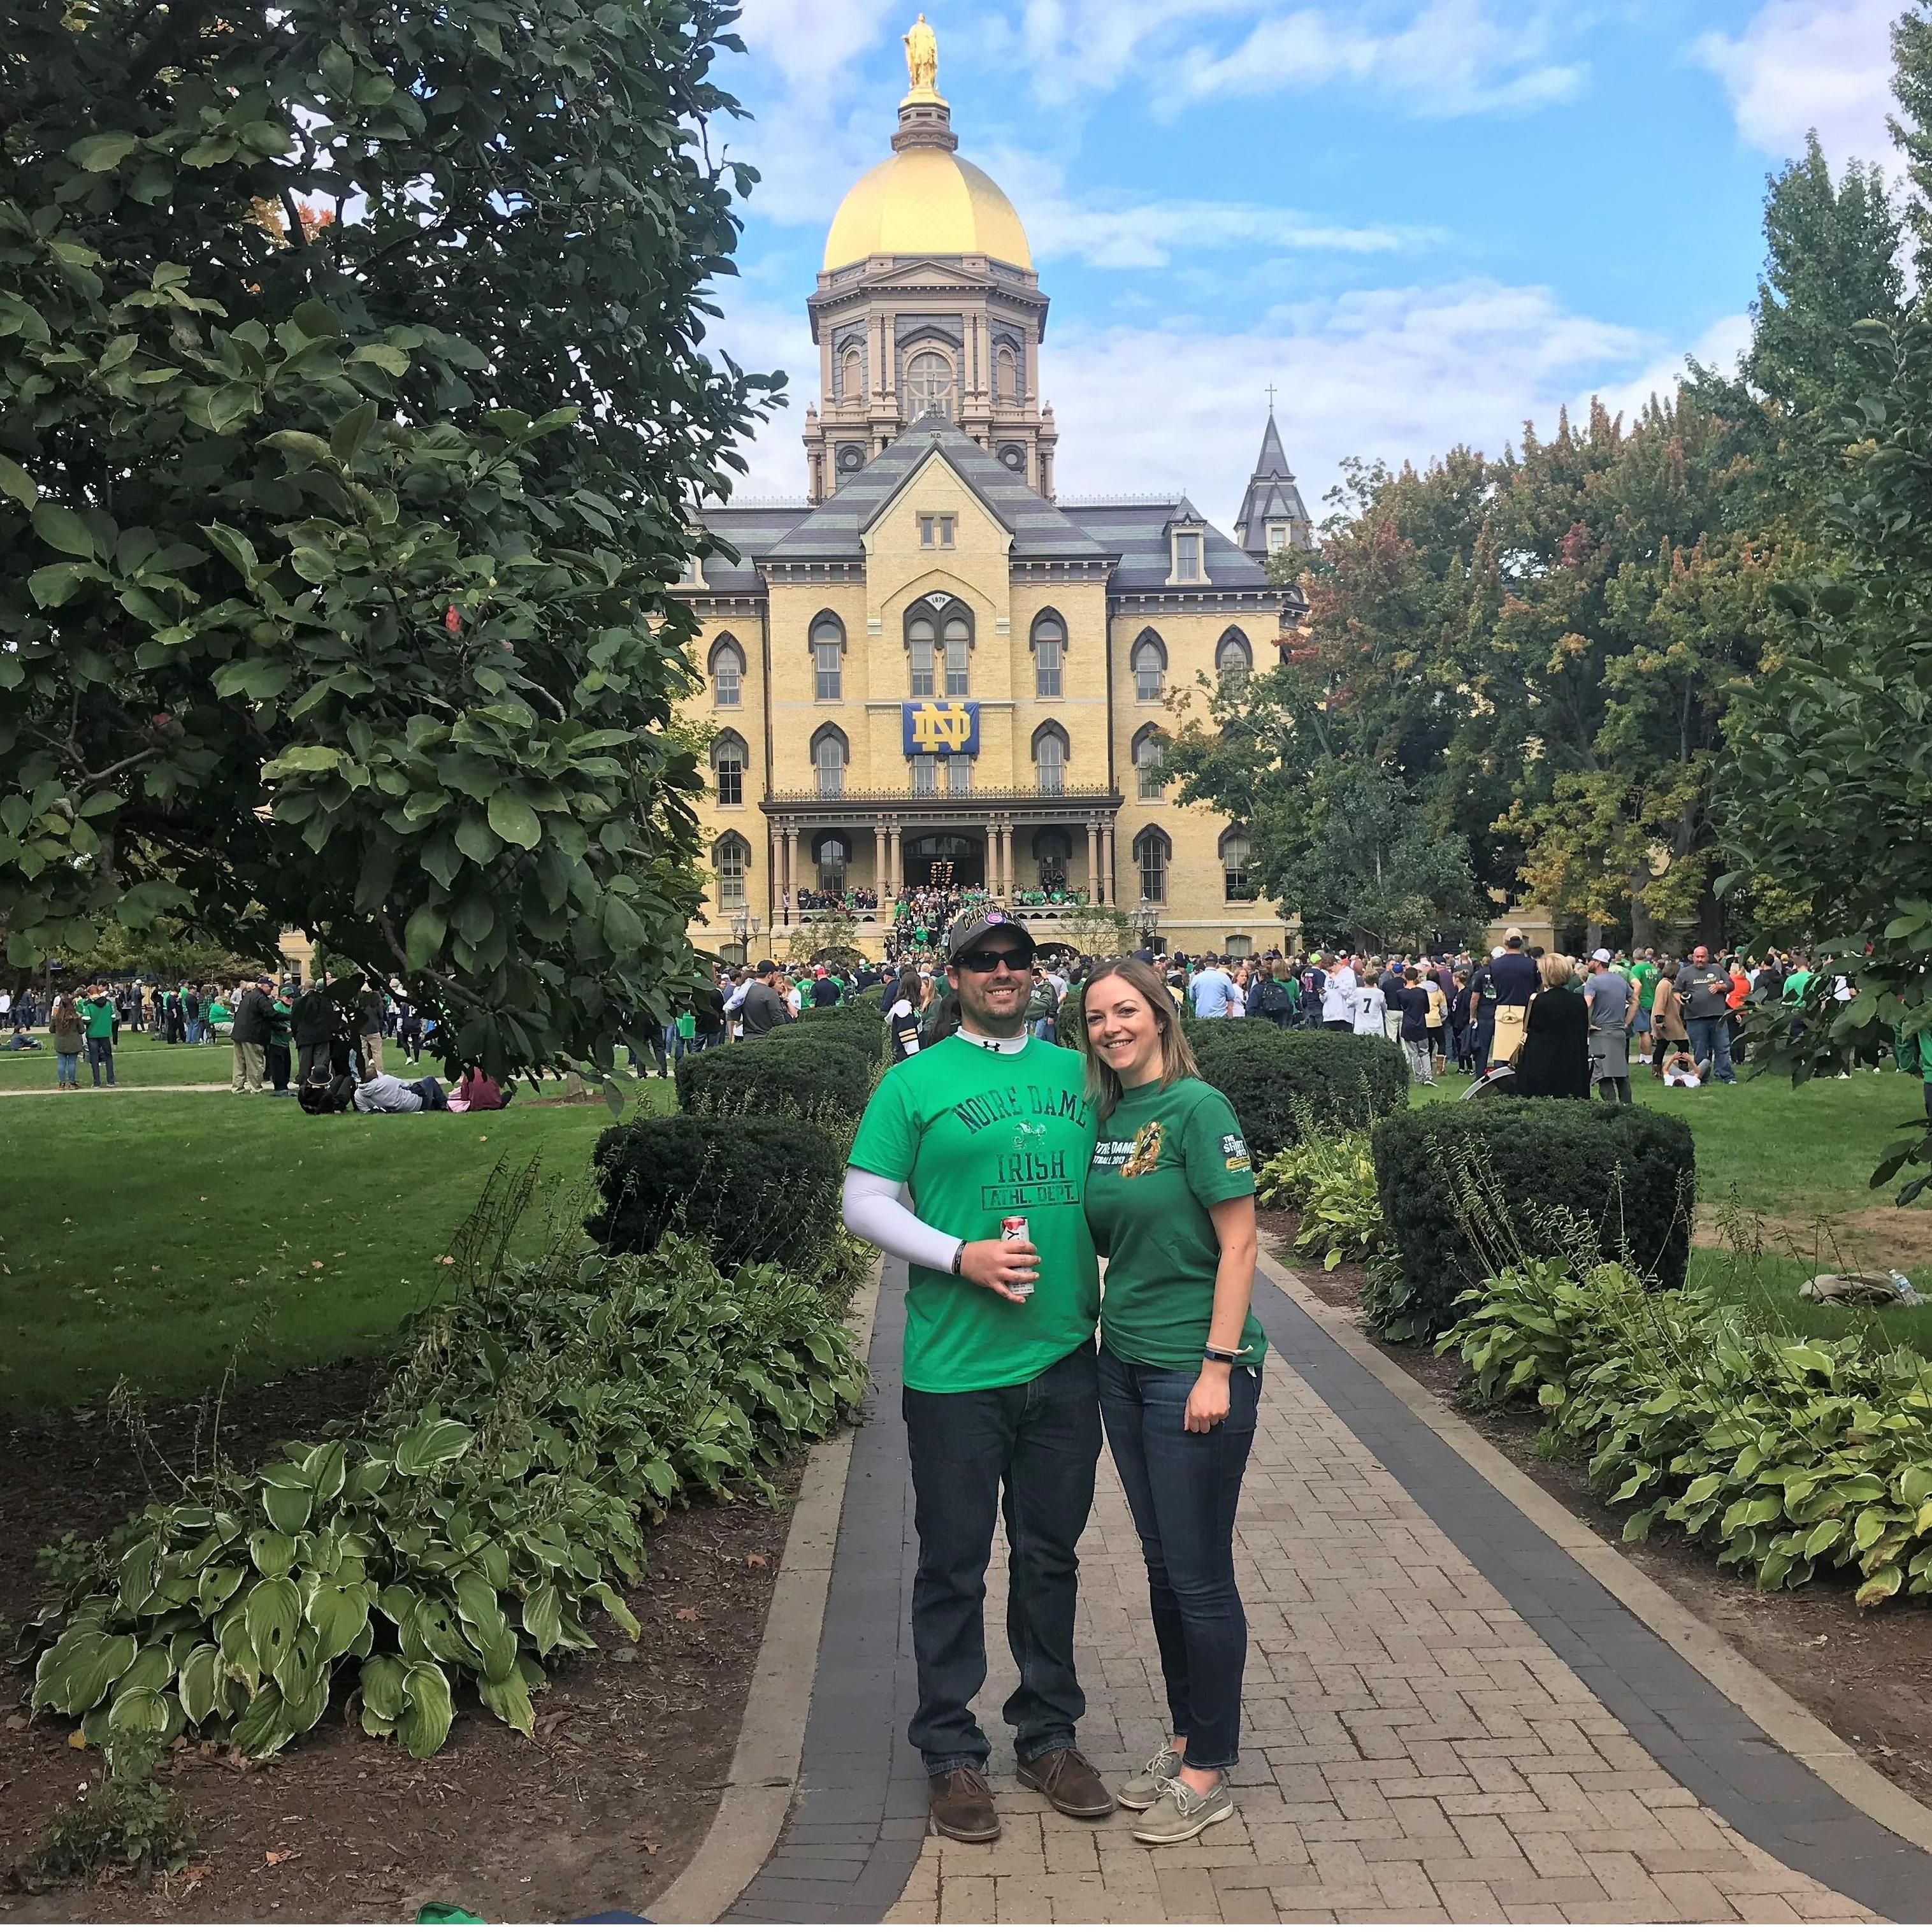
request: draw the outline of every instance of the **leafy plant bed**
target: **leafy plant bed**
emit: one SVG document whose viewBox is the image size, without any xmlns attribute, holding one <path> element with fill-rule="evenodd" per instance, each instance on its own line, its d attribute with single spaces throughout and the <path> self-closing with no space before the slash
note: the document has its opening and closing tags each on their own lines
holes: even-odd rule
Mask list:
<svg viewBox="0 0 1932 1932">
<path fill-rule="evenodd" d="M 100 1888 L 5 1901 L 6 1874 L 28 1856 L 55 1812 L 99 1766 L 99 1754 L 69 1748 L 67 1724 L 45 1720 L 0 1734 L 0 1916 L 163 1922 L 393 1922 L 432 1898 L 460 1904 L 491 1922 L 568 1918 L 612 1908 L 642 1912 L 688 1862 L 707 1828 L 731 1759 L 788 1525 L 785 1510 L 734 1503 L 700 1505 L 670 1516 L 646 1538 L 647 1574 L 624 1596 L 643 1633 L 634 1646 L 608 1624 L 595 1631 L 609 1648 L 558 1669 L 539 1705 L 535 1742 L 526 1742 L 472 1706 L 460 1710 L 450 1742 L 436 1758 L 421 1762 L 333 1716 L 295 1750 L 245 1772 L 192 1748 L 173 1753 L 160 1771 L 198 1832 L 200 1846 L 183 1873 L 145 1886 L 115 1880 Z M 16 1710 L 26 1680 L 0 1669 L 0 1703 Z M 72 1493 L 28 1498 L 31 1509 L 74 1511 Z M 788 1502 L 800 1463 L 771 1472 Z M 277 1433 L 272 1390 L 266 1428 Z"/>
<path fill-rule="evenodd" d="M 1662 1521 L 1644 1544 L 1622 1543 L 1627 1510 L 1607 1505 L 1590 1490 L 1584 1464 L 1541 1454 L 1542 1424 L 1534 1414 L 1473 1405 L 1463 1396 L 1467 1372 L 1459 1359 L 1437 1358 L 1426 1346 L 1382 1341 L 1364 1326 L 1363 1335 L 1385 1358 L 1444 1401 L 1539 1486 L 1735 1647 L 1884 1774 L 1918 1800 L 1932 1804 L 1932 1690 L 1925 1676 L 1926 1612 L 1916 1603 L 1889 1606 L 1876 1613 L 1860 1612 L 1852 1604 L 1852 1582 L 1820 1576 L 1802 1591 L 1760 1592 L 1753 1580 L 1718 1568 L 1706 1550 Z M 1290 1214 L 1263 1213 L 1263 1238 L 1320 1300 L 1343 1312 L 1358 1311 L 1363 1271 L 1346 1264 L 1329 1275 L 1298 1261 L 1289 1251 L 1296 1219 Z"/>
</svg>

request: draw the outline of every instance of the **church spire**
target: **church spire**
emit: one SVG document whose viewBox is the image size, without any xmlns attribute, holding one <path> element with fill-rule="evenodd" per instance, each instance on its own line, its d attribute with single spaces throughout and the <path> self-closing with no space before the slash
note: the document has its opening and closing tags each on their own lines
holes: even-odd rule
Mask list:
<svg viewBox="0 0 1932 1932">
<path fill-rule="evenodd" d="M 1287 549 L 1311 550 L 1315 548 L 1311 520 L 1286 455 L 1273 409 L 1274 388 L 1269 386 L 1269 409 L 1261 448 L 1235 525 L 1236 542 L 1250 554 L 1264 562 L 1270 554 Z"/>
</svg>

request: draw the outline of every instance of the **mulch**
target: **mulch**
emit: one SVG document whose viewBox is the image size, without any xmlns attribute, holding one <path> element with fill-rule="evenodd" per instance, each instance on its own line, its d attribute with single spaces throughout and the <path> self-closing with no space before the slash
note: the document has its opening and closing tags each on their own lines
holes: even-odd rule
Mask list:
<svg viewBox="0 0 1932 1932">
<path fill-rule="evenodd" d="M 88 1887 L 32 1894 L 20 1890 L 27 1859 L 52 1817 L 100 1768 L 99 1754 L 72 1748 L 64 1720 L 24 1721 L 25 1675 L 0 1664 L 0 1918 L 28 1920 L 395 1922 L 431 1899 L 452 1902 L 492 1921 L 567 1918 L 614 1909 L 644 1912 L 702 1841 L 728 1772 L 788 1526 L 785 1510 L 724 1501 L 675 1514 L 649 1534 L 650 1573 L 626 1598 L 644 1632 L 634 1645 L 600 1618 L 592 1628 L 604 1648 L 582 1662 L 558 1664 L 537 1701 L 537 1738 L 525 1741 L 468 1701 L 442 1752 L 421 1763 L 343 1719 L 341 1705 L 275 1760 L 248 1766 L 210 1748 L 178 1746 L 160 1771 L 196 1825 L 200 1846 L 184 1873 L 148 1883 L 116 1876 Z M 104 1414 L 84 1411 L 0 1426 L 0 1616 L 18 1619 L 38 1602 L 32 1556 L 63 1531 L 98 1534 L 169 1484 L 158 1460 L 186 1468 L 207 1428 L 196 1408 L 152 1412 L 148 1448 L 139 1450 Z M 226 1451 L 238 1462 L 362 1406 L 376 1370 L 357 1364 L 308 1370 L 230 1397 L 222 1426 Z M 776 1477 L 788 1504 L 802 1460 Z"/>
<path fill-rule="evenodd" d="M 1589 1486 L 1582 1462 L 1540 1454 L 1540 1420 L 1532 1409 L 1489 1410 L 1469 1399 L 1463 1364 L 1423 1346 L 1380 1342 L 1364 1328 L 1364 1336 L 1392 1363 L 1455 1407 L 1458 1413 L 1544 1489 L 1728 1641 L 1897 1785 L 1920 1802 L 1932 1804 L 1932 1680 L 1926 1670 L 1928 1606 L 1918 1599 L 1864 1612 L 1852 1601 L 1856 1580 L 1822 1576 L 1799 1590 L 1764 1592 L 1672 1526 L 1660 1524 L 1642 1544 L 1622 1542 L 1626 1511 L 1606 1505 Z M 1328 1274 L 1289 1251 L 1299 1217 L 1292 1212 L 1263 1211 L 1258 1220 L 1274 1252 L 1328 1305 L 1358 1316 L 1364 1270 L 1348 1264 Z"/>
</svg>

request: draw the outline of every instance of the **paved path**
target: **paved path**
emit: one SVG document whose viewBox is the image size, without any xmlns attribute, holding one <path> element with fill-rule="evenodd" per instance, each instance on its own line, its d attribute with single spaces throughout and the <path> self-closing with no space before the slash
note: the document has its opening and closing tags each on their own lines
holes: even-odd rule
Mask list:
<svg viewBox="0 0 1932 1932">
<path fill-rule="evenodd" d="M 85 1083 L 74 1091 L 123 1094 L 209 1092 L 231 1091 L 230 1082 L 178 1084 L 159 1084 L 104 1086 L 97 1088 Z M 0 1099 L 52 1096 L 63 1090 L 58 1088 L 0 1088 Z"/>
<path fill-rule="evenodd" d="M 970 1847 L 923 1834 L 924 1781 L 903 1733 L 914 1696 L 906 1616 L 912 1564 L 909 1488 L 897 1408 L 902 1271 L 888 1268 L 874 1334 L 875 1415 L 856 1443 L 796 1804 L 776 1850 L 729 1916 L 776 1921 L 1785 1921 L 1921 1917 L 1932 1891 L 1932 1857 L 1876 1825 L 1777 1746 L 1430 1431 L 1276 1287 L 1260 1286 L 1256 1304 L 1274 1346 L 1237 1547 L 1251 1634 L 1238 1817 L 1190 1845 L 1150 1852 L 1133 1844 L 1126 1814 L 1094 1826 L 1064 1819 L 1018 1786 L 998 1709 L 1015 1675 L 1001 1642 L 1004 1570 L 988 1578 L 992 1675 L 980 1702 L 1006 1831 L 997 1845 Z M 1108 1774 L 1137 1766 L 1159 1741 L 1165 1720 L 1138 1548 L 1106 1456 L 1094 1518 L 1083 1544 L 1079 1664 L 1090 1704 L 1081 1742 Z"/>
</svg>

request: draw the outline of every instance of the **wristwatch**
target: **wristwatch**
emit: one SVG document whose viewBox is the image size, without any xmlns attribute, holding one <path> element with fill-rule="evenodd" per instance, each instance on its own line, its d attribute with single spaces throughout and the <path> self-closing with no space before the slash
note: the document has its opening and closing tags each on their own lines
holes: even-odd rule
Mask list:
<svg viewBox="0 0 1932 1932">
<path fill-rule="evenodd" d="M 963 1257 L 967 1243 L 963 1238 L 958 1244 L 951 1264 L 950 1273 L 956 1276 L 960 1276 L 962 1273 Z"/>
<path fill-rule="evenodd" d="M 1217 1348 L 1210 1344 L 1203 1348 L 1204 1359 L 1231 1366 L 1238 1364 L 1244 1350 L 1230 1350 Z"/>
</svg>

